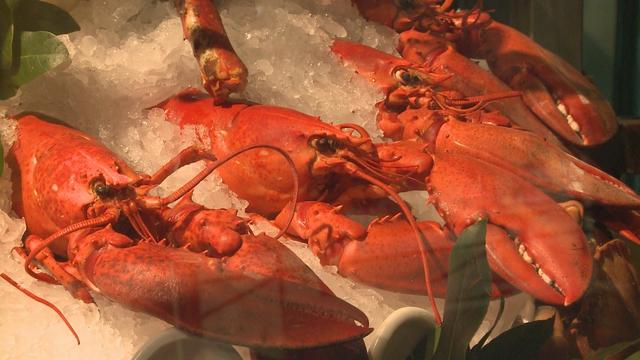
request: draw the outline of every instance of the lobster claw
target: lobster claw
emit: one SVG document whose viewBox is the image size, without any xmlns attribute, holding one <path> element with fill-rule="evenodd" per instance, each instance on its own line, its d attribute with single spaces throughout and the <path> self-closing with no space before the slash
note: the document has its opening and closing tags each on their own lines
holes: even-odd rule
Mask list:
<svg viewBox="0 0 640 360">
<path fill-rule="evenodd" d="M 507 171 L 485 162 L 462 155 L 450 155 L 436 151 L 434 167 L 428 180 L 429 191 L 441 215 L 458 235 L 467 226 L 480 218 L 487 218 L 491 226 L 487 233 L 487 252 L 492 270 L 516 287 L 547 303 L 568 305 L 579 299 L 588 286 L 592 270 L 592 260 L 585 237 L 579 225 L 554 201 L 533 185 Z"/>
<path fill-rule="evenodd" d="M 124 248 L 116 248 L 108 245 L 93 252 L 80 264 L 87 281 L 107 297 L 136 310 L 145 312 L 169 322 L 184 330 L 220 341 L 263 348 L 307 348 L 339 343 L 363 337 L 370 332 L 366 315 L 356 308 L 333 295 L 311 271 L 279 242 L 264 235 L 243 235 L 243 247 L 232 257 L 219 259 L 177 248 L 170 248 L 147 242 Z M 108 228 L 89 235 L 93 237 L 121 236 Z"/>
<path fill-rule="evenodd" d="M 449 121 L 441 127 L 436 146 L 439 151 L 454 154 L 461 154 L 491 163 L 523 178 L 548 192 L 564 197 L 576 198 L 584 201 L 595 202 L 605 205 L 629 208 L 640 208 L 640 197 L 623 183 L 600 170 L 568 154 L 559 148 L 546 142 L 535 134 L 515 129 L 481 124 L 465 123 L 458 121 Z"/>
<path fill-rule="evenodd" d="M 565 139 L 575 144 L 586 146 L 591 146 L 604 143 L 616 133 L 618 126 L 616 116 L 609 103 L 593 84 L 578 71 L 561 58 L 545 49 L 525 35 L 506 25 L 492 21 L 482 33 L 480 46 L 476 53 L 467 55 L 478 55 L 487 60 L 492 71 L 515 90 L 521 91 L 525 102 L 531 110 L 551 128 Z"/>
</svg>

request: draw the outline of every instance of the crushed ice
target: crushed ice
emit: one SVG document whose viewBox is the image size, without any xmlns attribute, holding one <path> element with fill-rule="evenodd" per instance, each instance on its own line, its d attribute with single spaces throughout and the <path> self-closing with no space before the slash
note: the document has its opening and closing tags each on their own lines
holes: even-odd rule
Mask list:
<svg viewBox="0 0 640 360">
<path fill-rule="evenodd" d="M 39 111 L 63 120 L 71 125 L 97 137 L 140 172 L 151 172 L 189 144 L 189 136 L 180 136 L 177 127 L 164 121 L 162 112 L 143 110 L 189 86 L 199 87 L 199 74 L 189 44 L 183 41 L 180 23 L 169 1 L 130 0 L 126 1 L 82 1 L 71 11 L 83 31 L 61 37 L 69 49 L 71 61 L 22 88 L 19 97 L 0 103 L 0 134 L 6 152 L 14 140 L 14 122 L 6 119 L 5 112 Z M 365 22 L 347 0 L 224 0 L 218 2 L 227 31 L 236 49 L 250 70 L 249 84 L 243 96 L 252 101 L 288 107 L 319 116 L 327 122 L 357 122 L 376 135 L 374 106 L 381 95 L 350 70 L 343 68 L 330 52 L 329 45 L 333 38 L 348 38 L 392 53 L 395 37 L 390 30 Z M 83 304 L 72 298 L 63 288 L 34 281 L 22 269 L 22 261 L 11 256 L 11 247 L 18 245 L 25 226 L 10 210 L 10 174 L 6 166 L 0 185 L 0 269 L 32 291 L 59 306 L 79 333 L 82 343 L 78 347 L 58 317 L 50 310 L 28 298 L 4 282 L 0 282 L 0 348 L 12 350 L 0 353 L 0 358 L 128 359 L 142 343 L 168 326 L 160 320 L 127 310 L 97 295 L 98 306 Z M 374 290 L 353 284 L 330 271 L 323 270 L 303 244 L 288 243 L 335 292 L 367 313 L 374 328 L 394 309 L 403 305 L 426 305 L 425 297 L 408 297 Z M 244 209 L 246 202 L 238 199 L 214 176 L 196 191 L 195 200 L 209 207 L 233 207 Z M 199 170 L 195 163 L 166 180 L 162 192 L 174 189 Z"/>
</svg>

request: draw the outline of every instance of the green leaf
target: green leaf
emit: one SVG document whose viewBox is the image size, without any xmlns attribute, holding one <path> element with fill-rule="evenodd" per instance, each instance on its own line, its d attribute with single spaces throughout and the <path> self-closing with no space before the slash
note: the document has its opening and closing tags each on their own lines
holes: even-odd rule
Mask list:
<svg viewBox="0 0 640 360">
<path fill-rule="evenodd" d="M 496 359 L 533 360 L 538 359 L 538 354 L 541 347 L 547 339 L 551 336 L 553 329 L 554 317 L 546 320 L 533 321 L 513 328 L 503 333 L 481 349 L 478 359 Z"/>
<path fill-rule="evenodd" d="M 14 28 L 12 10 L 7 3 L 6 0 L 0 0 L 0 75 L 5 79 L 7 73 L 11 68 L 13 56 L 13 46 Z"/>
<path fill-rule="evenodd" d="M 46 31 L 57 35 L 70 33 L 81 29 L 76 21 L 64 10 L 52 4 L 36 0 L 22 0 L 14 13 L 15 27 L 20 31 Z"/>
<path fill-rule="evenodd" d="M 17 94 L 18 87 L 9 82 L 3 75 L 3 77 L 0 81 L 0 100 L 4 100 L 8 99 L 12 97 Z"/>
<path fill-rule="evenodd" d="M 11 10 L 12 11 L 17 8 L 22 1 L 23 0 L 4 0 L 4 1 L 6 4 Z"/>
<path fill-rule="evenodd" d="M 640 346 L 640 338 L 635 340 L 624 342 L 619 343 L 608 347 L 602 348 L 591 354 L 585 360 L 598 360 L 605 359 L 609 357 L 617 354 L 627 349 L 632 346 Z M 640 357 L 640 352 L 637 352 L 627 357 L 627 359 L 636 358 Z"/>
<path fill-rule="evenodd" d="M 24 32 L 20 34 L 20 52 L 18 57 L 17 72 L 11 76 L 12 85 L 21 86 L 27 83 L 67 60 L 69 56 L 67 49 L 54 35 L 48 32 Z"/>
<path fill-rule="evenodd" d="M 504 297 L 500 297 L 500 305 L 497 316 L 496 317 L 491 327 L 471 350 L 471 352 L 477 352 L 479 353 L 482 348 L 485 344 L 491 334 L 495 329 L 496 326 L 504 311 L 505 305 L 505 301 Z"/>
<path fill-rule="evenodd" d="M 449 263 L 449 272 L 442 332 L 434 358 L 438 360 L 452 359 L 457 360 L 465 359 L 469 343 L 484 318 L 488 307 L 491 288 L 491 273 L 487 261 L 485 248 L 486 226 L 486 220 L 481 220 L 463 231 L 452 250 Z"/>
</svg>

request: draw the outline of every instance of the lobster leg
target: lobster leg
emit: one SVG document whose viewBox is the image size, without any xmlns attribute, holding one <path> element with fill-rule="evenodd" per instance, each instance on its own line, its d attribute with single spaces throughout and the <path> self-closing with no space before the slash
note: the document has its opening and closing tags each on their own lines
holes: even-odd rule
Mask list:
<svg viewBox="0 0 640 360">
<path fill-rule="evenodd" d="M 152 175 L 147 178 L 142 179 L 139 184 L 142 185 L 148 185 L 155 186 L 160 184 L 168 177 L 180 168 L 195 162 L 202 160 L 216 161 L 216 157 L 211 153 L 196 146 L 189 146 L 181 151 L 181 152 L 165 164 Z"/>
<path fill-rule="evenodd" d="M 36 259 L 42 264 L 42 266 L 52 274 L 54 280 L 63 286 L 75 298 L 87 303 L 94 303 L 93 299 L 85 285 L 81 281 L 65 269 L 65 264 L 56 260 L 52 252 L 49 248 L 45 248 L 37 255 Z M 30 235 L 25 241 L 25 246 L 29 251 L 33 251 L 44 239 L 34 235 Z M 26 254 L 22 250 L 20 254 L 26 259 Z M 49 279 L 47 275 L 44 279 Z"/>
<path fill-rule="evenodd" d="M 306 278 L 291 281 L 279 275 L 301 269 L 308 275 L 313 273 L 280 243 L 269 237 L 243 236 L 243 247 L 248 244 L 275 249 L 274 253 L 255 253 L 253 245 L 229 258 L 216 259 L 182 249 L 170 248 L 147 242 L 141 242 L 133 246 L 122 248 L 109 245 L 109 238 L 120 235 L 107 228 L 93 233 L 85 239 L 85 245 L 74 260 L 84 277 L 85 281 L 104 295 L 135 310 L 145 312 L 169 322 L 182 329 L 214 339 L 236 344 L 261 347 L 300 348 L 321 346 L 360 338 L 370 332 L 366 316 L 356 308 L 337 298 L 326 289 L 319 289 L 304 282 Z"/>
<path fill-rule="evenodd" d="M 236 54 L 225 31 L 220 17 L 212 0 L 174 0 L 175 6 L 181 16 L 183 27 L 184 36 L 191 44 L 200 69 L 204 87 L 209 92 L 216 102 L 224 103 L 230 93 L 241 92 L 246 85 L 248 72 L 246 67 Z"/>
</svg>

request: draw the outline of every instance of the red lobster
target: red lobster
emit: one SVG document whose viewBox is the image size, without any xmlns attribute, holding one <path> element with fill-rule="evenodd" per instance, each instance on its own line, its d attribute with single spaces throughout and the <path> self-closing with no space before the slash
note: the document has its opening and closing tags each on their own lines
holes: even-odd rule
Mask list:
<svg viewBox="0 0 640 360">
<path fill-rule="evenodd" d="M 10 150 L 7 160 L 12 169 L 14 211 L 27 220 L 28 236 L 21 251 L 26 258 L 25 269 L 33 276 L 46 282 L 62 284 L 74 297 L 88 303 L 93 301 L 90 289 L 135 310 L 148 313 L 187 331 L 231 343 L 262 347 L 297 348 L 320 346 L 362 337 L 369 332 L 367 317 L 362 312 L 336 297 L 309 269 L 278 241 L 263 234 L 253 235 L 246 221 L 227 209 L 207 209 L 190 200 L 190 191 L 205 177 L 231 157 L 216 159 L 209 152 L 193 147 L 186 149 L 151 176 L 137 173 L 96 140 L 74 129 L 46 121 L 36 115 L 18 116 L 16 141 Z M 166 198 L 150 196 L 149 192 L 180 166 L 204 159 L 207 166 L 190 181 Z M 52 275 L 36 272 L 34 259 Z M 267 152 L 283 152 L 270 146 L 256 146 Z M 166 205 L 177 201 L 172 209 Z M 275 325 L 284 327 L 274 332 Z"/>
<path fill-rule="evenodd" d="M 545 49 L 523 34 L 508 26 L 495 21 L 485 12 L 481 11 L 481 0 L 473 10 L 455 11 L 449 9 L 454 1 L 426 0 L 407 1 L 383 0 L 365 1 L 353 0 L 365 18 L 387 25 L 401 33 L 398 50 L 406 60 L 417 66 L 427 67 L 449 74 L 450 78 L 441 84 L 468 96 L 474 96 L 495 92 L 500 92 L 510 88 L 522 92 L 524 103 L 537 116 L 528 113 L 519 100 L 510 100 L 502 106 L 497 103 L 492 105 L 513 121 L 551 140 L 546 132 L 539 131 L 539 126 L 531 127 L 536 116 L 565 141 L 582 146 L 591 146 L 604 143 L 616 133 L 618 125 L 614 112 L 597 88 L 568 63 Z M 486 59 L 495 77 L 471 62 L 467 57 Z"/>
<path fill-rule="evenodd" d="M 308 240 L 313 251 L 326 264 L 336 264 L 342 274 L 373 285 L 404 292 L 424 292 L 424 279 L 436 279 L 432 292 L 441 294 L 445 286 L 448 252 L 453 236 L 437 224 L 426 222 L 418 224 L 425 239 L 427 254 L 402 235 L 417 231 L 396 218 L 385 217 L 371 224 L 367 230 L 341 214 L 336 205 L 351 205 L 361 201 L 394 199 L 399 207 L 404 207 L 394 192 L 419 189 L 428 189 L 435 204 L 453 231 L 458 234 L 470 223 L 482 217 L 488 218 L 490 223 L 487 246 L 492 269 L 511 284 L 547 302 L 558 304 L 570 304 L 579 298 L 588 285 L 592 262 L 584 234 L 574 219 L 550 197 L 520 176 L 530 171 L 533 180 L 537 169 L 543 172 L 537 185 L 571 196 L 614 202 L 618 205 L 636 207 L 640 205 L 640 198 L 615 180 L 546 143 L 540 137 L 524 131 L 479 124 L 468 124 L 452 121 L 439 125 L 439 131 L 430 145 L 433 151 L 425 151 L 425 145 L 412 141 L 374 145 L 364 130 L 355 125 L 332 126 L 312 117 L 292 110 L 262 105 L 232 104 L 217 107 L 209 98 L 190 89 L 159 104 L 169 121 L 182 125 L 204 126 L 199 135 L 205 141 L 210 140 L 213 153 L 222 157 L 245 145 L 263 143 L 283 148 L 293 157 L 300 180 L 300 199 L 309 201 L 298 205 L 291 233 Z M 249 201 L 249 209 L 270 217 L 277 214 L 289 200 L 289 184 L 283 176 L 284 162 L 266 153 L 242 154 L 232 165 L 220 171 L 223 179 L 240 197 Z M 569 177 L 546 179 L 545 172 L 552 174 L 557 164 L 572 171 Z M 475 160 L 473 151 L 487 145 L 499 146 L 493 153 L 485 149 L 487 159 Z M 507 150 L 517 158 L 510 163 L 487 161 Z M 527 144 L 544 153 L 536 160 L 531 158 Z M 497 283 L 493 293 L 510 292 L 503 284 Z M 559 162 L 546 163 L 544 156 L 552 157 Z M 472 145 L 463 144 L 456 148 L 458 138 Z M 403 210 L 409 222 L 413 222 L 412 216 Z M 475 138 L 474 134 L 487 136 Z M 329 202 L 331 206 L 316 201 Z"/>
</svg>

